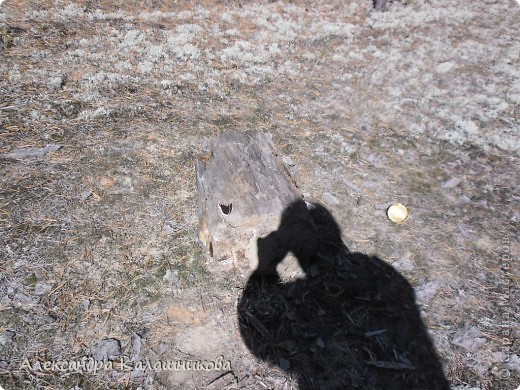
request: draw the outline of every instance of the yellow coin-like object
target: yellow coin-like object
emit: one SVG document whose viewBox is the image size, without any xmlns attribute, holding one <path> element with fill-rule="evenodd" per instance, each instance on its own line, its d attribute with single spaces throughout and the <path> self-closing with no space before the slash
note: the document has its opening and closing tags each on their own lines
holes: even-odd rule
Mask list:
<svg viewBox="0 0 520 390">
<path fill-rule="evenodd" d="M 403 222 L 407 219 L 408 215 L 408 211 L 406 207 L 402 204 L 398 203 L 395 203 L 390 206 L 387 210 L 387 215 L 389 219 L 393 222 L 397 224 L 399 224 Z"/>
</svg>

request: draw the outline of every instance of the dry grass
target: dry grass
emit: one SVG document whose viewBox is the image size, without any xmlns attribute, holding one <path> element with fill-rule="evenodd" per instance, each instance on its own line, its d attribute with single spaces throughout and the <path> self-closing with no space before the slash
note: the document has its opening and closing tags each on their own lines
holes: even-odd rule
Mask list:
<svg viewBox="0 0 520 390">
<path fill-rule="evenodd" d="M 421 310 L 452 384 L 508 389 L 518 382 L 518 281 L 518 269 L 504 274 L 503 254 L 518 257 L 519 119 L 520 90 L 518 29 L 519 9 L 513 2 L 502 1 L 460 5 L 447 1 L 393 2 L 386 14 L 372 14 L 370 2 L 201 2 L 193 6 L 185 2 L 32 2 L 8 0 L 0 6 L 0 155 L 19 149 L 61 145 L 61 149 L 34 159 L 14 160 L 0 157 L 0 383 L 6 388 L 260 388 L 294 388 L 297 383 L 284 372 L 254 360 L 238 334 L 236 303 L 247 278 L 238 273 L 220 279 L 207 272 L 205 255 L 193 239 L 197 223 L 194 162 L 213 136 L 230 129 L 270 132 L 278 149 L 295 163 L 290 169 L 301 190 L 317 201 L 332 199 L 329 205 L 351 250 L 377 255 L 403 274 L 419 292 Z M 119 339 L 122 353 L 136 360 L 212 359 L 221 354 L 232 363 L 232 376 L 215 371 L 202 372 L 104 371 L 98 373 L 21 370 L 22 361 L 73 360 L 98 352 L 103 339 Z M 384 207 L 396 199 L 410 208 L 410 220 L 403 226 L 392 226 L 385 220 Z M 466 325 L 478 327 L 485 342 L 477 347 L 454 344 L 454 338 Z M 512 348 L 505 353 L 504 328 Z M 500 378 L 502 368 L 511 371 L 510 379 Z M 461 180 L 456 186 L 445 185 L 453 177 Z"/>
</svg>

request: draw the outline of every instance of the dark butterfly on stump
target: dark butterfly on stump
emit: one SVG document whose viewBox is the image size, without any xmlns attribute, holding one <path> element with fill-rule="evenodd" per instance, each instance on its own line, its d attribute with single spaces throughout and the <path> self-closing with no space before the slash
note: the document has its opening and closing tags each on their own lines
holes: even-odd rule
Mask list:
<svg viewBox="0 0 520 390">
<path fill-rule="evenodd" d="M 231 213 L 232 209 L 232 203 L 231 203 L 227 205 L 223 204 L 219 204 L 220 209 L 223 214 L 227 216 L 228 215 Z"/>
</svg>

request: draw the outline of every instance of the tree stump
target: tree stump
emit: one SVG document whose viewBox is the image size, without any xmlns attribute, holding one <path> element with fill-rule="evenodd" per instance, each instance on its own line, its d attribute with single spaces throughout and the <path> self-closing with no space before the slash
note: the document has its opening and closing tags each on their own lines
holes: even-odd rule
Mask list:
<svg viewBox="0 0 520 390">
<path fill-rule="evenodd" d="M 386 10 L 386 6 L 387 0 L 375 0 L 374 2 L 374 6 L 376 11 L 384 11 Z"/>
<path fill-rule="evenodd" d="M 263 133 L 230 131 L 220 135 L 211 141 L 208 156 L 199 157 L 196 163 L 197 188 L 198 192 L 198 213 L 199 221 L 198 238 L 207 250 L 210 256 L 218 261 L 232 264 L 238 259 L 246 257 L 246 252 L 256 245 L 256 239 L 277 229 L 284 209 L 294 201 L 302 199 L 293 180 L 280 160 L 269 137 Z"/>
</svg>

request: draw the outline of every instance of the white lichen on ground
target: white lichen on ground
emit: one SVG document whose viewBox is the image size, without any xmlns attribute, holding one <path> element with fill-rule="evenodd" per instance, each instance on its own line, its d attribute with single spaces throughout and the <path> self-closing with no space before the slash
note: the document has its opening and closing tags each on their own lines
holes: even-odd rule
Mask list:
<svg viewBox="0 0 520 390">
<path fill-rule="evenodd" d="M 301 190 L 312 200 L 324 203 L 334 214 L 351 249 L 380 256 L 410 280 L 452 385 L 502 386 L 501 369 L 518 378 L 518 329 L 505 326 L 505 312 L 518 322 L 518 289 L 512 288 L 505 302 L 501 282 L 504 275 L 516 284 L 519 276 L 503 274 L 504 239 L 512 256 L 518 257 L 520 125 L 520 6 L 508 0 L 457 3 L 449 0 L 392 2 L 385 13 L 372 13 L 370 1 L 282 2 L 206 2 L 196 5 L 166 1 L 154 7 L 146 3 L 7 1 L 0 6 L 0 155 L 25 148 L 59 144 L 62 148 L 32 161 L 1 160 L 0 173 L 0 374 L 23 375 L 17 368 L 29 351 L 43 359 L 97 355 L 120 350 L 140 358 L 161 359 L 183 356 L 208 359 L 225 354 L 243 388 L 256 388 L 260 380 L 268 387 L 293 386 L 285 374 L 253 360 L 236 331 L 236 299 L 244 274 L 218 280 L 207 272 L 205 255 L 193 239 L 197 223 L 194 162 L 212 137 L 226 130 L 253 130 L 271 133 Z M 84 377 L 86 389 L 109 383 L 198 389 L 210 383 L 219 373 L 166 372 L 114 372 Z M 405 203 L 411 215 L 403 226 L 391 225 L 384 214 L 389 203 Z M 31 386 L 45 386 L 46 377 L 24 373 Z M 511 350 L 504 352 L 503 328 L 510 329 Z M 76 386 L 59 375 L 54 386 Z"/>
</svg>

